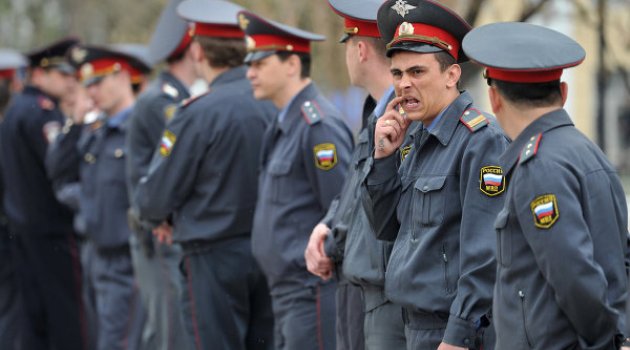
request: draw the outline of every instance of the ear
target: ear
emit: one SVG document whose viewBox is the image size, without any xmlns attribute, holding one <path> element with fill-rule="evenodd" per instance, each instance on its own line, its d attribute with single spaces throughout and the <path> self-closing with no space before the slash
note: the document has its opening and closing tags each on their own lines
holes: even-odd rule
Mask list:
<svg viewBox="0 0 630 350">
<path fill-rule="evenodd" d="M 494 86 L 490 86 L 488 89 L 488 93 L 492 110 L 495 115 L 500 112 L 503 106 L 503 102 L 502 98 L 500 94 Z"/>
<path fill-rule="evenodd" d="M 368 58 L 368 54 L 369 48 L 365 41 L 359 40 L 356 46 L 357 51 L 358 49 L 358 54 L 359 62 L 366 62 Z"/>
<path fill-rule="evenodd" d="M 286 61 L 287 66 L 288 64 L 288 74 L 291 76 L 295 76 L 300 77 L 301 71 L 301 63 L 300 59 L 297 55 L 293 54 L 289 56 L 289 57 Z"/>
<path fill-rule="evenodd" d="M 190 46 L 189 50 L 191 55 L 195 62 L 199 62 L 204 60 L 205 58 L 205 54 L 202 47 L 201 46 L 197 41 L 193 40 L 190 44 Z"/>
<path fill-rule="evenodd" d="M 560 85 L 560 89 L 562 100 L 562 105 L 563 107 L 568 97 L 568 84 L 565 82 L 561 82 Z"/>
<path fill-rule="evenodd" d="M 451 88 L 455 87 L 456 88 L 462 73 L 460 64 L 454 64 L 447 68 L 447 69 L 445 73 L 447 76 L 447 87 Z"/>
</svg>

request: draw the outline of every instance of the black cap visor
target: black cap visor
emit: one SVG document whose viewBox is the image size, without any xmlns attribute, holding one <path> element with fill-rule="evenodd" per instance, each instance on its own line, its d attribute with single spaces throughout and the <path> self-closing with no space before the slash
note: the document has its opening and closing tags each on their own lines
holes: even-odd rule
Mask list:
<svg viewBox="0 0 630 350">
<path fill-rule="evenodd" d="M 429 44 L 418 42 L 403 41 L 396 43 L 387 49 L 386 54 L 387 57 L 392 57 L 393 53 L 399 51 L 403 51 L 419 53 L 430 53 L 447 52 L 442 49 L 438 47 Z"/>
<path fill-rule="evenodd" d="M 261 60 L 272 55 L 276 53 L 278 51 L 272 50 L 268 51 L 257 51 L 249 52 L 246 56 L 243 63 L 248 64 L 257 61 Z"/>
</svg>

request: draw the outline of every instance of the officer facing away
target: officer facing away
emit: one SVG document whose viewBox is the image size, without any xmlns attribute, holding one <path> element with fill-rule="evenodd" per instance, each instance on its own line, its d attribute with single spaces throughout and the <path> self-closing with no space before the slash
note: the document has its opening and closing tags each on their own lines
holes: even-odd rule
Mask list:
<svg viewBox="0 0 630 350">
<path fill-rule="evenodd" d="M 563 106 L 569 89 L 560 79 L 563 69 L 581 64 L 585 56 L 583 48 L 569 37 L 547 28 L 525 23 L 495 23 L 472 30 L 464 40 L 464 50 L 471 59 L 485 67 L 491 105 L 506 133 L 513 141 L 500 159 L 509 186 L 504 207 L 496 220 L 498 269 L 494 297 L 494 322 L 497 333 L 496 349 L 617 349 L 624 337 L 625 307 L 628 288 L 627 272 L 629 251 L 627 207 L 623 189 L 616 172 L 599 148 L 577 130 Z"/>
<path fill-rule="evenodd" d="M 236 13 L 243 8 L 226 1 L 186 0 L 177 7 L 177 11 L 184 18 L 194 23 L 190 50 L 201 74 L 210 83 L 209 93 L 185 102 L 167 125 L 146 177 L 142 178 L 136 192 L 136 200 L 141 216 L 156 222 L 165 220 L 172 214 L 174 231 L 171 239 L 183 247 L 182 280 L 184 321 L 196 349 L 273 349 L 273 318 L 270 299 L 266 281 L 251 252 L 251 231 L 258 187 L 257 170 L 263 133 L 276 110 L 272 105 L 254 100 L 243 62 L 245 55 L 244 35 L 236 20 Z"/>
<path fill-rule="evenodd" d="M 325 39 L 318 35 L 264 19 L 250 12 L 240 12 L 238 21 L 245 32 L 248 54 L 244 61 L 250 66 L 247 75 L 252 84 L 254 96 L 258 99 L 270 100 L 281 111 L 267 130 L 263 143 L 259 193 L 252 235 L 253 253 L 267 277 L 271 292 L 275 319 L 276 349 L 335 349 L 335 282 L 324 282 L 306 270 L 304 255 L 310 232 L 327 211 L 333 198 L 340 192 L 346 173 L 352 146 L 352 136 L 337 110 L 324 98 L 310 78 L 310 41 Z"/>
<path fill-rule="evenodd" d="M 378 238 L 395 241 L 385 276 L 385 292 L 390 301 L 403 306 L 407 349 L 492 349 L 492 344 L 482 344 L 482 336 L 487 330 L 495 273 L 495 242 L 492 223 L 501 207 L 504 184 L 498 158 L 508 143 L 492 117 L 475 108 L 470 94 L 457 90 L 461 71 L 460 63 L 468 60 L 460 48 L 463 37 L 471 26 L 449 9 L 433 1 L 418 0 L 412 1 L 388 0 L 380 8 L 378 14 L 379 29 L 388 46 L 396 95 L 376 125 L 374 163 L 366 181 L 367 190 L 363 198 Z M 413 140 L 409 153 L 398 170 L 396 153 L 412 120 L 422 122 L 411 134 Z"/>
<path fill-rule="evenodd" d="M 305 255 L 309 271 L 324 278 L 329 278 L 335 269 L 340 280 L 337 291 L 337 346 L 346 349 L 399 349 L 405 347 L 404 326 L 401 315 L 401 307 L 388 301 L 384 293 L 384 274 L 392 243 L 377 240 L 372 231 L 360 199 L 361 186 L 369 169 L 366 162 L 372 154 L 374 145 L 373 137 L 376 120 L 385 110 L 385 106 L 394 96 L 389 60 L 386 56 L 386 43 L 381 39 L 376 22 L 376 16 L 382 0 L 329 0 L 330 7 L 344 19 L 344 34 L 340 41 L 345 45 L 346 63 L 351 83 L 367 90 L 369 94 L 363 110 L 364 120 L 352 158 L 348 175 L 341 194 L 331 206 L 325 217 L 313 230 Z"/>
<path fill-rule="evenodd" d="M 151 222 L 140 216 L 134 200 L 136 189 L 141 178 L 147 174 L 150 162 L 164 130 L 165 124 L 172 119 L 179 104 L 190 96 L 188 88 L 199 78 L 191 49 L 192 33 L 189 29 L 189 24 L 175 12 L 180 0 L 171 0 L 162 12 L 149 44 L 149 58 L 155 63 L 166 61 L 166 67 L 138 98 L 130 117 L 126 138 L 127 154 L 126 161 L 127 183 L 131 207 L 129 214 L 130 226 L 133 232 L 131 239 L 131 254 L 139 290 L 147 316 L 142 336 L 142 349 L 164 350 L 188 348 L 188 336 L 184 329 L 179 298 L 180 291 L 179 268 L 182 254 L 180 245 L 154 240 L 152 232 L 154 228 L 168 223 Z"/>
<path fill-rule="evenodd" d="M 65 54 L 69 47 L 77 43 L 77 39 L 67 38 L 26 54 L 29 62 L 27 85 L 21 94 L 15 96 L 4 116 L 4 120 L 0 127 L 0 158 L 2 162 L 2 176 L 4 191 L 4 202 L 10 230 L 16 239 L 16 270 L 25 308 L 25 314 L 20 343 L 24 349 L 86 349 L 83 311 L 81 305 L 81 284 L 77 248 L 72 223 L 72 211 L 57 201 L 44 166 L 44 158 L 49 144 L 61 130 L 64 119 L 58 103 L 64 95 L 72 93 L 75 85 L 74 70 L 65 59 Z"/>
</svg>

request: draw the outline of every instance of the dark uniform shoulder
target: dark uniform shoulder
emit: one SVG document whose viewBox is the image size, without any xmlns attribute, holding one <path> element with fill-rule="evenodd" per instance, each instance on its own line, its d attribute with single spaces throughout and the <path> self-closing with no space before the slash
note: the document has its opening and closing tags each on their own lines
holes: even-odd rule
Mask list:
<svg viewBox="0 0 630 350">
<path fill-rule="evenodd" d="M 207 92 L 197 95 L 193 96 L 182 101 L 179 107 L 181 110 L 185 110 L 185 109 L 190 107 L 193 103 L 200 100 L 201 98 L 210 94 L 210 91 L 205 91 Z"/>
<path fill-rule="evenodd" d="M 460 118 L 460 122 L 468 128 L 471 133 L 474 133 L 489 125 L 490 123 L 489 119 L 485 116 L 483 112 L 475 108 L 467 108 L 463 113 Z"/>
<path fill-rule="evenodd" d="M 522 164 L 533 158 L 537 154 L 542 137 L 542 133 L 533 136 L 529 139 L 527 144 L 523 148 L 520 155 L 519 160 L 519 164 Z"/>
</svg>

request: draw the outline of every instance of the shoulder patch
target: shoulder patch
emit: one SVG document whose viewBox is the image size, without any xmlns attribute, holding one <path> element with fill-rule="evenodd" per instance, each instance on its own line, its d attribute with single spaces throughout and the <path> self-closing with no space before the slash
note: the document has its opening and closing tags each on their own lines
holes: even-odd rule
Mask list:
<svg viewBox="0 0 630 350">
<path fill-rule="evenodd" d="M 168 83 L 163 83 L 162 88 L 162 92 L 167 95 L 175 99 L 179 96 L 179 91 L 172 85 Z"/>
<path fill-rule="evenodd" d="M 401 162 L 403 162 L 407 156 L 408 156 L 411 151 L 413 145 L 411 144 L 400 148 L 399 150 L 400 154 Z"/>
<path fill-rule="evenodd" d="M 165 130 L 163 134 L 162 138 L 160 142 L 160 155 L 163 157 L 168 157 L 171 153 L 171 151 L 176 141 L 176 135 L 172 132 L 168 130 Z"/>
<path fill-rule="evenodd" d="M 481 192 L 488 196 L 493 197 L 498 195 L 505 191 L 505 179 L 503 175 L 503 169 L 499 166 L 486 166 L 481 168 L 480 173 L 480 188 Z"/>
<path fill-rule="evenodd" d="M 544 229 L 548 229 L 556 222 L 559 217 L 559 212 L 558 208 L 557 199 L 554 194 L 545 194 L 535 198 L 530 204 L 530 206 L 534 219 L 534 223 L 536 227 Z"/>
<path fill-rule="evenodd" d="M 337 163 L 336 145 L 330 143 L 317 144 L 313 149 L 314 153 L 314 158 L 316 167 L 323 170 L 329 170 L 333 168 Z"/>
<path fill-rule="evenodd" d="M 542 137 L 542 133 L 532 136 L 521 152 L 519 159 L 519 165 L 524 163 L 535 156 L 538 150 L 540 142 Z"/>
<path fill-rule="evenodd" d="M 52 110 L 56 107 L 55 106 L 54 102 L 50 99 L 44 96 L 39 96 L 38 99 L 38 103 L 41 109 L 42 108 L 44 110 Z"/>
<path fill-rule="evenodd" d="M 473 133 L 481 129 L 489 124 L 488 120 L 478 109 L 470 108 L 465 111 L 460 118 L 460 121 Z"/>
<path fill-rule="evenodd" d="M 167 122 L 171 120 L 175 114 L 175 113 L 177 109 L 177 104 L 170 104 L 164 107 L 164 117 L 166 121 Z"/>
<path fill-rule="evenodd" d="M 319 107 L 315 101 L 309 101 L 305 101 L 301 107 L 303 117 L 308 125 L 313 125 L 319 123 L 322 119 L 323 116 Z"/>
</svg>

